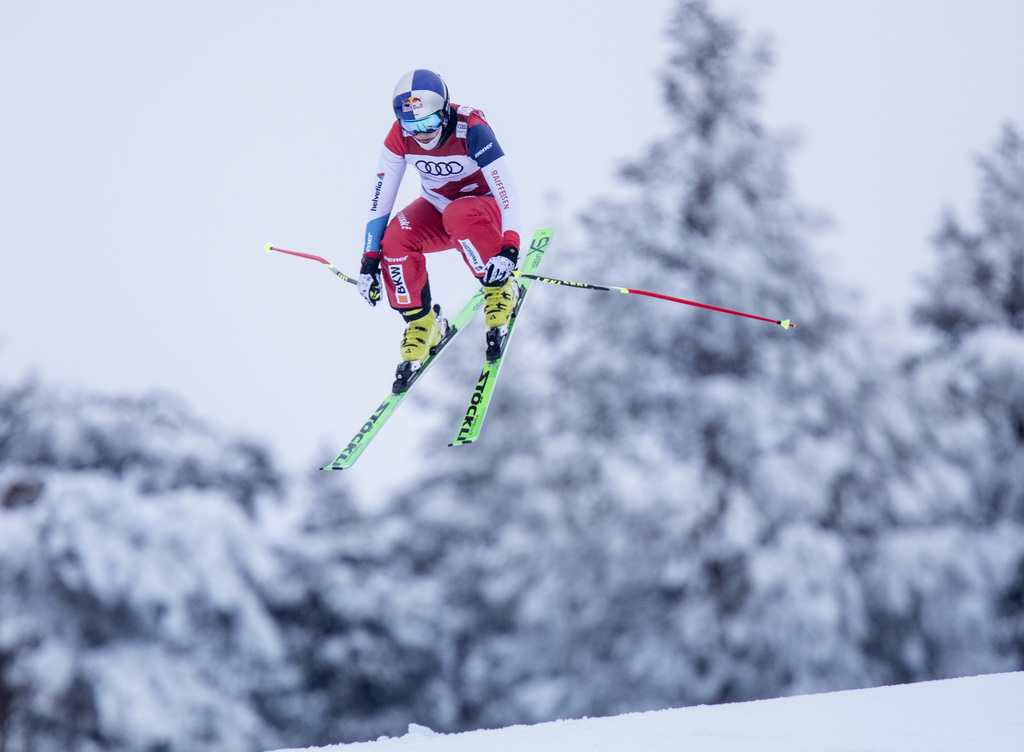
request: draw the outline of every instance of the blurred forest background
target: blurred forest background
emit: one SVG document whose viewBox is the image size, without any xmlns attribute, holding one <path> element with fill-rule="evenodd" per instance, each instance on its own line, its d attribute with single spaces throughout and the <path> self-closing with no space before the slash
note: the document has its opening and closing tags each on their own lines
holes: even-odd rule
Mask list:
<svg viewBox="0 0 1024 752">
<path fill-rule="evenodd" d="M 647 299 L 536 287 L 489 415 L 486 439 L 466 453 L 442 449 L 448 434 L 425 436 L 423 478 L 390 500 L 356 498 L 339 474 L 285 475 L 265 448 L 211 427 L 172 394 L 131 397 L 56 390 L 40 379 L 0 385 L 0 751 L 251 750 L 363 740 L 402 733 L 411 721 L 447 731 L 1024 669 L 1024 139 L 1011 122 L 978 147 L 976 216 L 943 216 L 934 229 L 934 268 L 910 315 L 920 336 L 912 350 L 896 350 L 857 314 L 851 291 L 827 286 L 814 249 L 823 217 L 796 203 L 787 185 L 788 141 L 767 131 L 758 120 L 759 90 L 772 56 L 701 2 L 681 0 L 668 31 L 674 50 L 664 69 L 665 134 L 621 171 L 629 198 L 597 200 L 584 218 L 583 242 L 548 255 L 542 274 L 602 282 L 613 267 L 628 284 L 795 321 L 795 330 Z M 445 387 L 454 374 L 479 366 L 477 348 L 454 348 L 416 393 L 445 427 L 457 424 L 465 393 Z"/>
</svg>

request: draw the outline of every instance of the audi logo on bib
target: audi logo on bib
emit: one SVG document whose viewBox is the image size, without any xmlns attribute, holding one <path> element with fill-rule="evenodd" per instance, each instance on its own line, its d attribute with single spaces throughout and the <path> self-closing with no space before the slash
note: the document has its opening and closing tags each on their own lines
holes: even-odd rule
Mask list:
<svg viewBox="0 0 1024 752">
<path fill-rule="evenodd" d="M 444 162 L 418 160 L 415 164 L 417 170 L 426 175 L 442 177 L 460 174 L 464 169 L 463 165 L 456 161 Z"/>
</svg>

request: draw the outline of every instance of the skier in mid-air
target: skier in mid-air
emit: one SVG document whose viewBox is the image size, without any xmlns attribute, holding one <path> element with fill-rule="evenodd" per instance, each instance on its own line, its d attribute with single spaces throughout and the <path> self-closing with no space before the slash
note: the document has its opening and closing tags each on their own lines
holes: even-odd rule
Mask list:
<svg viewBox="0 0 1024 752">
<path fill-rule="evenodd" d="M 481 110 L 450 103 L 447 85 L 437 73 L 419 68 L 402 76 L 393 91 L 392 104 L 396 118 L 385 139 L 374 182 L 358 284 L 359 291 L 371 306 L 376 305 L 382 281 L 391 307 L 400 312 L 407 324 L 401 343 L 400 380 L 415 371 L 444 334 L 433 308 L 424 254 L 456 248 L 484 287 L 488 351 L 501 346 L 520 289 L 513 277 L 519 254 L 520 201 L 518 191 L 507 160 Z M 421 195 L 390 219 L 405 167 L 413 166 L 421 180 Z"/>
</svg>

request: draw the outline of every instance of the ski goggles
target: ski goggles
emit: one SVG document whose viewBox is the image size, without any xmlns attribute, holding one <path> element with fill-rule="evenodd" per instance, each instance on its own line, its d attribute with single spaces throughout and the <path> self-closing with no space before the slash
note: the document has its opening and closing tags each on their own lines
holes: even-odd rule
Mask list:
<svg viewBox="0 0 1024 752">
<path fill-rule="evenodd" d="M 411 134 L 433 132 L 442 126 L 443 120 L 441 114 L 435 112 L 423 118 L 412 121 L 400 120 L 401 127 L 407 132 Z"/>
</svg>

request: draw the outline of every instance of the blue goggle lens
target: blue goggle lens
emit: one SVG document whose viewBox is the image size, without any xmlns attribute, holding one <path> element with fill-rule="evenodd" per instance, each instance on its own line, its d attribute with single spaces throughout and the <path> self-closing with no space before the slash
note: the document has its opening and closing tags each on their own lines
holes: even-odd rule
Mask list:
<svg viewBox="0 0 1024 752">
<path fill-rule="evenodd" d="M 400 120 L 401 127 L 407 132 L 412 134 L 419 133 L 428 133 L 436 130 L 441 127 L 443 121 L 441 115 L 436 112 L 426 117 L 412 121 Z"/>
</svg>

